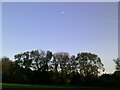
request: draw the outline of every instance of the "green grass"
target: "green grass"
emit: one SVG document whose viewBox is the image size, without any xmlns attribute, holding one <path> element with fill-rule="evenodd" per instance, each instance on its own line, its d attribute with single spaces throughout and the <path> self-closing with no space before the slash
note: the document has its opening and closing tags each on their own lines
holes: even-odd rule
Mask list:
<svg viewBox="0 0 120 90">
<path fill-rule="evenodd" d="M 74 87 L 74 86 L 57 86 L 57 85 L 30 85 L 30 84 L 14 84 L 14 83 L 2 83 L 2 88 L 3 88 L 3 90 L 6 90 L 7 89 L 9 90 L 10 88 L 13 89 L 14 88 L 14 90 L 15 90 L 15 88 L 21 88 L 21 89 L 24 88 L 24 89 L 29 89 L 29 90 L 32 89 L 32 90 L 39 89 L 40 90 L 40 88 L 46 88 L 46 89 L 53 88 L 54 89 L 54 88 L 61 88 L 61 89 L 65 89 L 66 88 L 66 89 L 70 89 L 70 88 L 72 89 L 75 90 L 75 88 L 81 89 L 80 90 L 120 90 L 120 88 L 115 88 L 115 87 L 111 88 L 110 87 L 81 87 L 79 86 L 79 87 Z M 0 84 L 1 85 L 1 84 Z M 30 88 L 30 89 L 29 88 Z M 18 90 L 18 89 L 17 89 Z"/>
<path fill-rule="evenodd" d="M 64 86 L 50 85 L 35 85 L 25 84 L 21 84 L 7 83 L 2 83 L 2 88 L 73 88 L 75 87 L 68 86 Z"/>
</svg>

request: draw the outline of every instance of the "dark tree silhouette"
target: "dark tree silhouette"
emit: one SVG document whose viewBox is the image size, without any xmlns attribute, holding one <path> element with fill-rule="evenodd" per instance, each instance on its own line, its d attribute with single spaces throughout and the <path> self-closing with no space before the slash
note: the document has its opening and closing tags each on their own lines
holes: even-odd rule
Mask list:
<svg viewBox="0 0 120 90">
<path fill-rule="evenodd" d="M 57 64 L 58 68 L 62 73 L 67 72 L 68 68 L 67 65 L 67 63 L 69 59 L 69 54 L 65 52 L 58 52 L 60 53 L 55 53 L 54 56 L 56 60 L 55 59 L 55 64 Z"/>
<path fill-rule="evenodd" d="M 93 74 L 94 75 L 98 75 L 100 72 L 100 70 L 104 71 L 105 69 L 104 70 L 103 65 L 100 58 L 95 54 L 89 53 L 81 53 L 77 54 L 77 55 L 76 59 L 78 63 L 78 69 L 81 75 L 85 76 Z"/>
<path fill-rule="evenodd" d="M 119 71 L 120 71 L 120 58 L 115 59 L 113 61 L 115 62 L 116 66 L 116 70 Z"/>
<path fill-rule="evenodd" d="M 103 65 L 100 58 L 95 54 L 84 52 L 86 53 L 78 53 L 76 57 L 75 55 L 70 56 L 69 53 L 65 52 L 61 52 L 55 53 L 54 54 L 50 51 L 36 50 L 31 50 L 33 51 L 22 52 L 24 53 L 17 54 L 14 56 L 15 60 L 13 61 L 6 57 L 2 58 L 0 62 L 2 61 L 3 73 L 2 71 L 3 78 L 3 82 L 12 83 L 18 83 L 37 84 L 43 84 L 62 85 L 76 85 L 87 86 L 100 84 L 99 83 L 100 80 L 100 83 L 105 82 L 106 82 L 106 78 L 105 80 L 104 77 L 98 78 L 98 75 L 102 69 L 104 71 Z M 119 73 L 114 73 L 112 76 L 116 78 L 109 77 L 113 80 L 117 80 L 119 77 Z M 119 85 L 118 83 L 117 85 Z"/>
</svg>

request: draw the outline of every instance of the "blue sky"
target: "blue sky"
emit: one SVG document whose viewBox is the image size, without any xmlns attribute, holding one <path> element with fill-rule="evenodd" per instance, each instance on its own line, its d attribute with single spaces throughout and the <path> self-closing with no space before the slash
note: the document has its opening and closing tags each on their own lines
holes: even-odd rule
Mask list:
<svg viewBox="0 0 120 90">
<path fill-rule="evenodd" d="M 0 1 L 0 13 L 1 11 L 0 18 L 0 58 L 2 55 L 2 3 Z"/>
<path fill-rule="evenodd" d="M 46 51 L 50 49 L 53 53 L 58 52 L 64 51 L 65 52 L 69 52 L 70 55 L 75 55 L 80 52 L 89 52 L 97 54 L 101 59 L 105 66 L 106 72 L 113 72 L 115 69 L 113 59 L 117 58 L 118 56 L 118 6 L 117 2 L 111 2 L 103 3 L 97 2 L 95 3 L 91 2 L 87 3 L 79 2 L 74 3 L 76 2 L 69 3 L 71 2 L 55 3 L 52 2 L 48 3 L 43 3 L 41 2 L 37 3 L 29 2 L 25 3 L 20 2 L 16 3 L 11 2 L 11 3 L 4 2 L 2 5 L 2 23 L 3 47 L 3 56 L 7 56 L 11 59 L 14 59 L 14 55 L 25 51 L 32 50 L 41 49 Z M 63 10 L 64 14 L 61 14 Z"/>
</svg>

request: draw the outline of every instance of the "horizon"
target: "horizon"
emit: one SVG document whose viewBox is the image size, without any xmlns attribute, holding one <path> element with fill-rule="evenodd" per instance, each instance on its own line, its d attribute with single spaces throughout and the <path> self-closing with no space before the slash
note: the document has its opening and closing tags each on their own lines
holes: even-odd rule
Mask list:
<svg viewBox="0 0 120 90">
<path fill-rule="evenodd" d="M 3 30 L 2 34 L 3 40 L 3 56 L 7 56 L 8 57 L 12 60 L 14 59 L 14 55 L 17 54 L 27 51 L 35 50 L 40 49 L 45 51 L 49 50 L 55 53 L 63 51 L 63 52 L 67 52 L 71 55 L 75 55 L 80 52 L 88 52 L 93 53 L 99 56 L 105 68 L 105 73 L 111 73 L 115 71 L 115 65 L 113 61 L 114 58 L 115 60 L 118 56 L 118 6 L 117 2 L 98 2 L 94 3 L 94 2 L 85 3 L 81 2 L 73 3 L 66 2 L 58 3 L 51 2 L 51 3 L 46 2 L 44 3 L 40 2 L 38 3 L 30 2 L 16 3 L 10 2 L 12 3 L 3 2 L 2 7 L 2 17 L 3 15 L 2 22 Z"/>
</svg>

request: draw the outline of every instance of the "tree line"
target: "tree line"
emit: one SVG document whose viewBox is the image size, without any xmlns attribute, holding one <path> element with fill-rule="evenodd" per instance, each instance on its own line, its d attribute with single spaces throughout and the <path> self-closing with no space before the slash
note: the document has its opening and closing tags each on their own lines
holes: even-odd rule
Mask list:
<svg viewBox="0 0 120 90">
<path fill-rule="evenodd" d="M 104 65 L 101 61 L 100 57 L 98 57 L 98 55 L 91 53 L 84 52 L 80 53 L 79 52 L 76 56 L 74 55 L 70 56 L 69 53 L 65 52 L 61 52 L 53 53 L 51 51 L 35 50 L 31 50 L 33 51 L 22 52 L 24 53 L 17 54 L 14 56 L 14 60 L 11 60 L 7 57 L 5 57 L 1 58 L 0 63 L 2 63 L 2 82 L 5 83 L 13 83 L 32 84 L 59 85 L 65 85 L 92 86 L 115 86 L 119 87 L 120 85 L 120 59 L 116 58 L 118 59 L 112 60 L 115 62 L 116 66 L 116 71 L 112 74 L 105 74 L 99 75 L 100 73 L 105 71 Z"/>
</svg>

